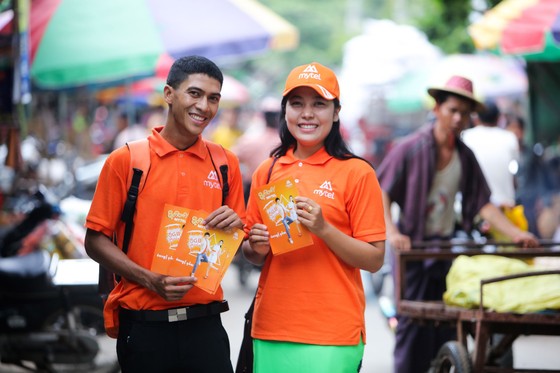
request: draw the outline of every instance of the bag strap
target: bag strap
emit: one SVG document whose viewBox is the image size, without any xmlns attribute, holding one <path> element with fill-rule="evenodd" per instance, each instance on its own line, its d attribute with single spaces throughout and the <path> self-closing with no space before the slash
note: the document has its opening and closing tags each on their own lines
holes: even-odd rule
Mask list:
<svg viewBox="0 0 560 373">
<path fill-rule="evenodd" d="M 133 219 L 137 200 L 139 193 L 143 190 L 145 183 L 151 164 L 149 142 L 147 138 L 136 140 L 127 143 L 130 154 L 130 164 L 133 172 L 129 173 L 127 184 L 129 188 L 121 217 L 121 221 L 125 222 L 125 231 L 123 239 L 122 252 L 127 253 L 133 226 Z M 227 156 L 224 148 L 220 145 L 209 141 L 204 141 L 209 151 L 214 168 L 218 165 L 219 173 L 217 172 L 221 182 L 222 188 L 222 206 L 226 199 L 229 194 L 229 184 Z"/>
<path fill-rule="evenodd" d="M 138 185 L 139 193 L 143 188 L 151 165 L 149 141 L 146 137 L 142 139 L 126 142 L 130 152 L 130 164 L 132 169 L 136 168 L 143 171 L 142 177 Z M 131 185 L 133 175 L 129 173 L 127 181 L 127 185 Z"/>
<path fill-rule="evenodd" d="M 228 161 L 226 152 L 222 145 L 218 144 L 208 141 L 204 141 L 209 152 L 214 168 L 217 172 L 222 188 L 222 205 L 224 205 L 225 201 L 229 194 L 229 188 Z"/>
<path fill-rule="evenodd" d="M 273 168 L 275 164 L 279 158 L 280 157 L 275 156 L 270 166 L 267 177 L 266 183 L 267 185 L 270 181 L 271 176 L 272 174 Z"/>
<path fill-rule="evenodd" d="M 244 316 L 245 319 L 243 333 L 243 337 L 238 357 L 235 373 L 253 373 L 253 368 L 254 355 L 253 352 L 253 340 L 251 336 L 252 322 L 256 298 L 256 291 L 251 303 L 247 311 Z M 273 169 L 273 168 L 279 157 L 275 156 L 272 161 L 268 171 L 266 183 L 269 184 Z"/>
<path fill-rule="evenodd" d="M 133 226 L 133 219 L 138 195 L 142 190 L 151 165 L 150 158 L 150 151 L 148 138 L 132 141 L 127 143 L 130 154 L 130 162 L 133 172 L 129 173 L 127 184 L 129 187 L 126 200 L 122 212 L 121 219 L 125 224 L 125 231 L 123 239 L 122 251 L 126 254 L 128 252 L 128 248 Z"/>
<path fill-rule="evenodd" d="M 149 142 L 147 138 L 137 140 L 131 141 L 127 143 L 130 154 L 130 164 L 133 171 L 128 175 L 127 184 L 129 187 L 126 200 L 122 212 L 121 219 L 125 224 L 125 230 L 123 239 L 122 252 L 127 253 L 133 226 L 133 219 L 137 200 L 139 193 L 143 190 L 145 183 L 151 164 Z M 214 168 L 218 165 L 219 173 L 217 172 L 221 182 L 222 188 L 222 206 L 229 193 L 229 182 L 227 156 L 224 148 L 220 145 L 208 141 L 204 141 L 209 151 Z"/>
</svg>

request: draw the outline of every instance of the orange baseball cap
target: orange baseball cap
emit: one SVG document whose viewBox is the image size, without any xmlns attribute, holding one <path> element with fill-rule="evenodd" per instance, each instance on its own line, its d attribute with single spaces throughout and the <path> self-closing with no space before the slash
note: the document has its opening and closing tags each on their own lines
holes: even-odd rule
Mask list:
<svg viewBox="0 0 560 373">
<path fill-rule="evenodd" d="M 336 98 L 340 99 L 340 91 L 338 81 L 334 72 L 330 69 L 316 62 L 312 62 L 312 63 L 299 66 L 293 69 L 290 73 L 287 78 L 283 95 L 284 96 L 288 95 L 295 88 L 304 86 L 313 88 L 319 95 L 328 100 L 332 100 Z"/>
</svg>

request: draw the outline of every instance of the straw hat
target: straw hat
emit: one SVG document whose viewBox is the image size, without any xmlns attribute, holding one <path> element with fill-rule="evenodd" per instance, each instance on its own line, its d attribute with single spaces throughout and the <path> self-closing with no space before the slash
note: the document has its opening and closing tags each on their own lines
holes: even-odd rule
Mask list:
<svg viewBox="0 0 560 373">
<path fill-rule="evenodd" d="M 478 111 L 484 110 L 485 107 L 483 103 L 478 100 L 474 95 L 473 84 L 471 80 L 461 76 L 455 75 L 450 77 L 447 81 L 444 86 L 428 88 L 427 93 L 435 99 L 439 92 L 443 92 L 450 93 L 463 97 L 471 101 L 475 104 L 475 110 Z"/>
</svg>

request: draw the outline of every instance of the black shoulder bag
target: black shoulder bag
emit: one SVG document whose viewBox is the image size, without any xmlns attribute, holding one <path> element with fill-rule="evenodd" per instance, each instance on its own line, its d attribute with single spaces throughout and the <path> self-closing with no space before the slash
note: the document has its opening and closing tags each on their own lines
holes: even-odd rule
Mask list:
<svg viewBox="0 0 560 373">
<path fill-rule="evenodd" d="M 254 355 L 253 352 L 253 339 L 251 336 L 252 322 L 256 293 L 248 310 L 245 315 L 245 319 L 243 333 L 243 337 L 237 362 L 235 373 L 253 373 L 253 368 Z M 270 167 L 268 174 L 266 184 L 270 181 L 271 176 L 274 165 L 279 158 L 275 156 Z"/>
</svg>

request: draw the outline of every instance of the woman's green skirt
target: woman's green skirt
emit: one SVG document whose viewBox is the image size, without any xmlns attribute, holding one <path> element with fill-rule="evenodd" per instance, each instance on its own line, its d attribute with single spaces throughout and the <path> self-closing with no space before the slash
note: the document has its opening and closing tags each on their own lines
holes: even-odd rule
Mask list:
<svg viewBox="0 0 560 373">
<path fill-rule="evenodd" d="M 360 371 L 364 350 L 364 344 L 360 341 L 359 345 L 345 346 L 331 346 L 272 341 L 255 339 L 253 342 L 254 352 L 254 373 L 307 373 L 311 372 L 332 373 L 354 373 Z"/>
</svg>

